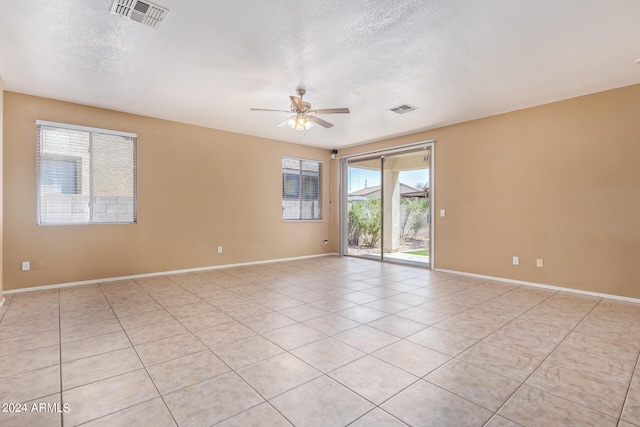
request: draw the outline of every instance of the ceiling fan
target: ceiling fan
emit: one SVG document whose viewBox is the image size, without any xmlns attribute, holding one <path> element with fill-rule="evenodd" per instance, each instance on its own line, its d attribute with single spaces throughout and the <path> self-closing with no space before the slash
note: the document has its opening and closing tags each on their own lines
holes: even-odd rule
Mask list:
<svg viewBox="0 0 640 427">
<path fill-rule="evenodd" d="M 347 108 L 313 109 L 310 103 L 302 101 L 307 90 L 298 87 L 297 92 L 298 96 L 290 96 L 291 104 L 291 110 L 286 110 L 251 108 L 250 111 L 259 111 L 280 112 L 293 113 L 294 115 L 288 118 L 277 125 L 279 127 L 283 126 L 287 124 L 292 128 L 301 131 L 309 129 L 316 123 L 326 128 L 334 126 L 333 124 L 326 121 L 315 116 L 315 114 L 349 114 L 350 110 Z"/>
</svg>

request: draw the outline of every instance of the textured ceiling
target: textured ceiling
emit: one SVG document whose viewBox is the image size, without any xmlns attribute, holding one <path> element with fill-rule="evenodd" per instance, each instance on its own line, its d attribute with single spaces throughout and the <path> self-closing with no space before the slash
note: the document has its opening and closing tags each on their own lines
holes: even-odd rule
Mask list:
<svg viewBox="0 0 640 427">
<path fill-rule="evenodd" d="M 34 0 L 30 1 L 0 0 L 0 73 L 8 90 L 286 141 L 330 148 L 338 148 L 431 128 L 640 82 L 640 66 L 633 62 L 640 57 L 640 0 L 441 0 L 316 1 L 298 0 L 156 0 L 171 11 L 157 30 L 110 13 L 113 0 Z M 287 109 L 297 87 L 307 88 L 306 100 L 316 108 L 349 107 L 352 114 L 319 116 L 335 124 L 330 130 L 317 126 L 305 132 L 274 126 L 286 118 L 287 113 L 251 112 L 249 107 Z M 386 110 L 405 102 L 419 110 L 399 116 Z"/>
</svg>

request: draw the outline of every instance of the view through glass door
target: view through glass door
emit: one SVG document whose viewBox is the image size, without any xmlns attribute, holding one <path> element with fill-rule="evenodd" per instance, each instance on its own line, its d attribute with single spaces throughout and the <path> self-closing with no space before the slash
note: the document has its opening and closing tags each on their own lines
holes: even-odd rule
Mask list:
<svg viewBox="0 0 640 427">
<path fill-rule="evenodd" d="M 380 156 L 371 159 L 348 161 L 347 168 L 347 241 L 347 254 L 381 260 L 382 217 L 381 164 Z"/>
<path fill-rule="evenodd" d="M 384 156 L 382 164 L 383 175 L 383 259 L 390 261 L 423 265 L 429 266 L 430 244 L 430 187 L 430 149 Z"/>
<path fill-rule="evenodd" d="M 431 149 L 427 146 L 415 151 L 389 154 L 370 158 L 347 161 L 347 188 L 346 231 L 347 237 L 346 254 L 389 261 L 429 266 L 430 252 L 430 189 Z"/>
</svg>

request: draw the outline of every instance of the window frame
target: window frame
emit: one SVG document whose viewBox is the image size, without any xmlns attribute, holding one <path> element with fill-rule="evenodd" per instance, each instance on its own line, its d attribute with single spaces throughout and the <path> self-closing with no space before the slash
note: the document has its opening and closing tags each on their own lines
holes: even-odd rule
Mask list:
<svg viewBox="0 0 640 427">
<path fill-rule="evenodd" d="M 282 188 L 281 195 L 282 209 L 281 218 L 283 222 L 323 222 L 322 203 L 322 184 L 323 162 L 321 161 L 289 156 L 282 156 L 281 161 L 281 180 Z M 305 180 L 305 176 L 313 178 L 317 177 L 317 185 L 313 186 L 312 196 L 317 192 L 317 207 L 318 216 L 313 218 L 302 218 L 303 207 L 302 204 L 305 199 L 305 193 L 304 191 L 305 181 L 310 181 L 310 179 Z M 297 200 L 299 204 L 298 213 L 298 218 L 285 218 L 285 202 L 294 202 Z M 304 162 L 316 164 L 318 168 L 317 175 L 305 174 L 302 166 Z M 287 176 L 292 177 L 296 177 L 297 186 L 295 191 L 287 191 L 286 186 Z M 294 169 L 285 167 L 285 161 L 289 161 L 298 162 L 298 168 Z M 298 173 L 290 173 L 294 171 Z"/>
<path fill-rule="evenodd" d="M 135 133 L 49 121 L 36 120 L 36 177 L 37 197 L 36 222 L 37 226 L 94 225 L 130 225 L 138 223 L 137 200 L 137 133 Z M 94 183 L 95 176 L 94 169 L 93 134 L 101 134 L 129 138 L 132 145 L 132 175 L 133 209 L 131 221 L 96 221 L 94 217 L 95 200 Z M 72 160 L 76 168 L 76 193 L 71 195 L 82 195 L 78 193 L 85 179 L 89 184 L 89 217 L 88 221 L 43 222 L 41 212 L 41 201 L 43 185 L 42 180 L 42 163 L 48 160 Z M 51 153 L 43 153 L 42 143 L 44 128 L 56 128 L 75 131 L 86 132 L 90 133 L 89 152 L 89 170 L 88 175 L 83 173 L 82 164 L 83 158 L 74 155 Z"/>
</svg>

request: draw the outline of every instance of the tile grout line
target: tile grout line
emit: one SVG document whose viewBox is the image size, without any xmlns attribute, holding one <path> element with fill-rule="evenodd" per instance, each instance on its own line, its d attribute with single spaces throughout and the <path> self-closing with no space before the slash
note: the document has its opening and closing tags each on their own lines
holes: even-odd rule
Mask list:
<svg viewBox="0 0 640 427">
<path fill-rule="evenodd" d="M 291 353 L 291 351 L 304 346 L 332 337 L 331 335 L 324 334 L 324 332 L 320 331 L 323 335 L 327 335 L 326 336 L 318 340 L 307 343 L 295 348 L 288 350 L 281 347 L 276 343 L 270 340 L 266 337 L 264 337 L 263 333 L 258 333 L 255 331 L 257 335 L 262 337 L 266 339 L 284 350 L 284 353 L 279 354 L 288 354 L 310 367 L 319 372 L 320 372 L 320 376 L 311 379 L 288 390 L 286 390 L 271 398 L 272 399 L 267 399 L 260 393 L 244 380 L 244 378 L 236 372 L 237 371 L 232 369 L 232 371 L 241 378 L 243 382 L 253 390 L 261 397 L 264 399 L 264 403 L 268 404 L 285 419 L 293 424 L 294 423 L 290 420 L 276 408 L 271 404 L 270 400 L 275 398 L 301 386 L 315 380 L 319 378 L 326 377 L 331 381 L 335 381 L 353 392 L 362 398 L 369 402 L 369 400 L 359 394 L 340 382 L 329 375 L 329 373 L 349 364 L 355 362 L 353 361 L 359 360 L 369 355 L 370 354 L 366 353 L 362 356 L 341 366 L 336 368 L 331 371 L 326 373 L 321 371 L 309 364 L 305 361 L 297 357 L 295 354 Z M 255 365 L 270 358 L 278 356 L 279 355 L 276 355 L 263 359 L 242 367 L 244 368 Z M 292 326 L 296 324 L 306 326 L 308 325 L 304 325 L 304 322 L 299 321 L 295 319 L 290 319 L 297 323 L 288 326 Z M 251 328 L 245 324 L 241 320 L 234 318 L 234 320 L 246 327 Z M 312 305 L 312 303 L 306 303 L 302 300 L 300 305 Z M 356 322 L 360 324 L 351 329 L 357 328 L 357 327 L 365 325 L 364 323 Z M 374 406 L 372 410 L 379 407 L 375 403 L 371 402 Z M 239 414 L 235 414 L 225 419 L 229 419 Z M 275 330 L 286 328 L 287 326 L 282 327 L 274 329 Z M 280 314 L 277 310 L 272 310 L 272 312 Z M 417 378 L 415 382 L 411 383 L 413 384 L 421 378 Z M 327 315 L 332 314 L 336 314 L 329 312 Z M 343 343 L 344 344 L 351 347 L 349 344 Z M 255 285 L 263 287 L 258 284 Z M 250 407 L 245 410 L 251 409 Z M 267 289 L 264 286 L 263 289 Z M 362 304 L 358 304 L 359 307 Z M 307 320 L 313 320 L 312 318 Z M 257 404 L 253 407 L 258 406 Z M 318 317 L 323 317 L 322 315 Z M 262 305 L 259 302 L 258 304 Z M 282 316 L 289 317 L 284 315 Z M 274 331 L 272 330 L 267 332 Z M 365 415 L 367 414 L 363 414 L 363 416 Z M 292 298 L 296 297 L 289 297 Z M 283 295 L 285 294 L 280 294 Z M 225 420 L 220 420 L 223 421 Z"/>
<path fill-rule="evenodd" d="M 242 377 L 236 373 L 234 369 L 230 366 L 221 358 L 207 345 L 192 331 L 187 327 L 176 317 L 163 306 L 163 308 L 172 318 L 183 326 L 188 332 L 191 335 L 207 349 L 205 350 L 212 354 L 224 364 L 229 370 L 229 372 L 232 372 L 246 384 L 246 383 Z M 147 372 L 158 393 L 175 423 L 179 425 L 173 413 L 168 406 L 163 395 L 160 392 L 148 371 L 147 366 L 141 361 Z M 181 284 L 177 283 L 169 277 L 167 278 L 177 286 L 183 289 L 190 294 L 195 296 L 212 307 L 215 310 L 221 311 L 222 313 L 226 314 L 208 302 L 204 300 L 194 293 L 183 287 Z M 167 394 L 168 395 L 179 391 L 184 389 L 204 382 L 216 377 L 227 374 L 228 372 L 198 381 L 195 383 L 182 387 Z M 153 366 L 173 360 L 179 359 L 181 357 L 175 357 L 177 358 L 172 359 L 152 365 Z M 157 302 L 157 299 L 150 294 L 149 294 L 147 290 L 143 288 L 143 290 Z M 247 410 L 262 404 L 263 403 L 260 403 L 244 410 Z M 138 353 L 132 342 L 132 344 L 137 355 Z M 217 286 L 214 282 L 208 282 L 216 286 Z M 215 423 L 217 424 L 223 421 L 221 420 Z M 258 393 L 252 387 L 251 389 Z M 239 414 L 235 414 L 231 417 L 238 415 Z M 233 319 L 237 321 L 234 317 Z M 240 295 L 236 294 L 237 295 L 241 297 Z M 228 317 L 232 318 L 231 316 Z M 187 356 L 180 356 L 185 357 Z"/>
<path fill-rule="evenodd" d="M 60 301 L 60 290 L 58 289 L 56 293 L 58 301 L 58 331 L 59 361 L 59 366 L 58 364 L 59 372 L 60 398 L 61 407 L 62 409 L 64 404 L 63 385 L 62 362 L 62 311 Z M 61 409 L 60 422 L 61 427 L 65 427 L 64 419 L 64 415 Z"/>
<path fill-rule="evenodd" d="M 388 414 L 394 418 L 398 419 L 397 417 L 383 409 L 382 405 L 401 393 L 410 387 L 422 380 L 428 382 L 424 377 L 435 371 L 441 367 L 446 365 L 456 358 L 456 356 L 452 357 L 443 353 L 440 353 L 446 356 L 451 358 L 443 364 L 433 369 L 422 376 L 418 376 L 392 363 L 386 361 L 373 354 L 373 353 L 389 347 L 403 341 L 412 342 L 407 340 L 406 341 L 406 337 L 400 337 L 394 336 L 399 339 L 370 353 L 366 353 L 362 356 L 336 368 L 324 374 L 326 376 L 330 379 L 337 382 L 360 397 L 375 406 L 373 408 L 362 415 L 355 420 L 349 423 L 350 426 L 352 424 L 369 413 L 377 409 L 381 410 Z M 389 365 L 401 370 L 415 377 L 416 379 L 387 398 L 379 404 L 373 402 L 364 396 L 360 394 L 355 390 L 351 389 L 349 386 L 330 376 L 330 373 L 335 371 L 341 368 L 364 358 L 370 356 L 384 363 L 388 363 Z M 467 399 L 441 387 L 436 384 L 429 383 L 445 391 L 476 405 L 477 404 Z M 465 290 L 470 288 L 471 286 L 460 290 L 443 296 L 439 298 L 443 298 Z M 481 302 L 462 311 L 463 312 L 469 310 L 481 304 Z M 353 328 L 354 329 L 360 326 L 368 326 L 368 322 L 366 323 L 361 323 L 360 325 Z M 429 328 L 434 325 L 425 325 L 425 328 L 422 328 L 421 331 Z M 442 321 L 454 316 L 460 313 L 455 314 L 449 315 Z M 496 298 L 500 295 L 510 292 L 511 291 L 506 291 L 493 297 Z M 393 314 L 388 314 L 382 318 L 390 317 Z M 358 306 L 366 306 L 363 304 L 358 304 Z M 437 298 L 433 298 L 435 299 L 430 299 L 430 301 L 436 300 Z M 434 351 L 439 352 L 435 350 L 424 347 Z M 368 289 L 374 289 L 373 288 L 366 288 Z M 447 279 L 452 281 L 453 279 Z M 446 282 L 446 280 L 440 283 Z M 374 319 L 373 321 L 380 319 Z M 411 293 L 409 292 L 403 292 L 406 293 Z M 419 296 L 421 295 L 413 294 Z M 479 339 L 476 343 L 480 341 Z M 430 285 L 425 286 L 429 287 Z M 350 345 L 345 343 L 343 344 Z M 419 287 L 415 289 L 419 289 Z M 420 344 L 414 343 L 418 345 Z"/>
<path fill-rule="evenodd" d="M 489 411 L 490 413 L 494 411 L 483 406 L 455 393 L 429 381 L 424 378 L 439 369 L 455 360 L 460 360 L 456 358 L 466 350 L 461 351 L 456 356 L 452 356 L 414 342 L 407 339 L 407 336 L 396 341 L 375 351 L 378 351 L 396 344 L 401 341 L 406 341 L 426 348 L 432 351 L 442 354 L 450 359 L 425 374 L 425 375 L 418 377 L 417 381 L 404 388 L 387 399 L 378 406 L 383 410 L 380 406 L 411 386 L 412 385 L 422 380 L 471 403 Z M 428 325 L 416 333 L 423 331 L 457 315 L 468 311 L 479 306 L 485 302 L 487 302 L 520 288 L 522 286 L 516 286 L 514 289 L 503 292 L 490 299 L 475 305 L 471 306 L 466 309 L 454 314 L 448 314 L 447 317 L 431 325 Z M 528 311 L 539 305 L 557 293 L 555 292 L 528 309 Z M 479 339 L 467 337 L 474 340 L 476 341 L 468 348 L 470 348 L 482 341 L 486 336 Z M 519 317 L 519 315 L 503 325 L 495 331 L 493 333 L 501 329 Z M 465 290 L 471 287 L 466 288 L 437 298 L 443 298 Z M 391 365 L 408 373 L 414 375 L 410 372 L 390 362 Z M 386 363 L 390 363 L 373 354 L 372 354 L 370 355 Z M 487 422 L 497 414 L 497 410 L 489 419 Z M 487 281 L 485 281 L 476 284 L 484 283 Z M 526 311 L 520 314 L 521 315 L 527 312 Z M 501 374 L 496 374 L 503 377 Z M 412 333 L 408 336 L 414 335 Z M 447 314 L 446 312 L 441 314 Z M 436 298 L 431 301 L 438 299 Z"/>
<path fill-rule="evenodd" d="M 103 297 L 109 306 L 131 346 L 147 375 L 156 390 L 164 405 L 171 417 L 175 424 L 178 425 L 177 421 L 175 419 L 173 414 L 170 410 L 165 401 L 164 398 L 158 389 L 149 372 L 147 367 L 142 360 L 136 348 L 129 337 L 121 323 L 120 320 L 111 303 L 104 292 L 104 290 L 101 285 L 102 284 L 97 284 Z M 152 398 L 143 402 L 140 402 L 134 405 L 129 406 L 125 408 L 118 409 L 118 410 L 94 419 L 90 420 L 91 421 L 109 416 L 118 413 L 122 411 L 136 406 L 145 403 L 149 402 L 156 398 Z"/>
<path fill-rule="evenodd" d="M 230 369 L 230 372 L 232 372 L 248 387 L 259 396 L 263 399 L 263 401 L 255 405 L 245 409 L 239 412 L 221 420 L 217 421 L 214 425 L 223 422 L 236 416 L 244 412 L 254 408 L 263 404 L 267 404 L 272 408 L 286 420 L 293 424 L 287 417 L 271 404 L 270 400 L 265 398 L 259 391 L 254 388 L 234 369 L 230 366 L 221 358 L 208 346 L 203 342 L 192 332 L 193 335 L 216 357 Z M 280 353 L 276 355 L 262 359 L 251 364 L 242 367 L 238 369 L 241 369 L 250 366 L 252 366 L 265 360 L 267 360 L 272 357 L 275 357 L 281 354 L 289 354 L 299 360 L 296 356 L 292 354 L 287 350 L 281 347 L 275 343 L 272 343 L 275 345 L 282 349 L 285 353 Z M 262 336 L 262 334 L 255 331 L 240 321 L 227 314 L 231 318 L 235 321 L 250 329 L 254 332 L 256 332 L 256 336 L 260 336 L 268 340 L 269 342 L 273 342 Z M 210 304 L 214 309 L 219 310 L 214 305 Z M 304 384 L 314 380 L 315 378 L 303 383 Z M 211 378 L 204 380 L 197 383 L 196 384 L 206 381 Z M 288 390 L 280 394 L 288 393 Z M 301 362 L 306 363 L 302 359 Z M 177 318 L 176 321 L 180 322 Z M 272 399 L 278 396 L 278 395 L 272 398 Z M 193 384 L 189 386 L 196 385 Z M 187 387 L 183 387 L 183 389 L 185 388 Z M 241 297 L 243 296 L 238 295 Z M 309 366 L 311 365 L 306 364 Z M 300 385 L 296 386 L 299 387 Z M 272 311 L 275 312 L 277 311 Z M 294 320 L 296 319 L 291 319 Z M 211 377 L 214 378 L 216 377 Z"/>
<path fill-rule="evenodd" d="M 487 421 L 487 423 L 499 413 L 517 393 L 520 390 L 524 387 L 526 382 L 537 372 L 544 363 L 559 346 L 566 341 L 569 336 L 588 315 L 601 303 L 603 299 L 602 297 L 598 297 L 599 299 L 597 303 L 586 313 L 582 317 L 571 329 L 561 341 L 547 354 L 533 371 L 522 381 L 520 385 L 495 412 L 493 416 Z M 564 397 L 544 391 L 532 386 L 528 386 L 564 400 L 584 407 L 584 405 L 574 402 Z M 519 317 L 539 305 L 551 298 L 552 296 L 557 294 L 559 291 L 556 292 L 535 306 L 521 314 Z M 591 409 L 606 416 L 610 416 L 594 409 Z M 516 421 L 510 419 L 503 415 L 499 415 L 505 418 L 517 423 Z"/>
<path fill-rule="evenodd" d="M 188 328 L 182 324 L 179 319 L 169 312 L 169 313 L 173 318 L 187 329 L 191 335 L 192 335 L 207 349 L 206 351 L 210 352 L 224 364 L 229 370 L 229 372 L 220 374 L 197 382 L 173 391 L 166 395 L 177 392 L 184 389 L 204 382 L 217 377 L 228 373 L 232 373 L 236 376 L 249 387 L 259 396 L 263 399 L 263 401 L 255 405 L 245 409 L 224 419 L 217 421 L 215 425 L 228 419 L 236 416 L 245 411 L 249 410 L 258 406 L 264 403 L 267 403 L 279 413 L 276 408 L 256 390 L 247 383 L 242 376 L 241 376 L 230 366 L 221 358 L 208 346 L 197 336 Z M 163 401 L 164 404 L 170 414 L 176 425 L 179 425 L 172 412 L 166 403 L 164 397 L 157 388 L 154 381 L 151 379 L 151 375 L 149 374 L 151 380 Z M 174 282 L 175 284 L 191 294 L 197 296 L 197 295 L 193 293 L 179 284 Z M 218 310 L 215 306 L 207 302 L 213 309 Z M 241 322 L 234 318 L 233 319 L 239 323 Z M 141 361 L 146 370 L 146 365 Z M 243 326 L 248 327 L 244 323 Z M 164 363 L 165 362 L 160 362 L 157 364 Z M 261 335 L 256 333 L 256 335 L 261 336 Z M 284 414 L 281 414 L 285 419 Z M 178 358 L 174 358 L 173 361 Z M 250 364 L 246 366 L 251 366 Z M 287 351 L 283 349 L 285 352 Z M 255 363 L 259 363 L 259 361 Z M 214 283 L 211 284 L 215 285 Z M 273 343 L 276 345 L 278 344 Z M 134 348 L 135 351 L 135 345 Z M 136 352 L 137 354 L 137 349 Z M 262 359 L 265 360 L 267 359 Z"/>
<path fill-rule="evenodd" d="M 618 418 L 618 425 L 622 420 L 623 422 L 622 417 L 624 413 L 624 410 L 627 404 L 632 388 L 631 389 L 634 379 L 636 370 L 638 370 L 640 366 L 640 352 L 636 358 L 636 362 L 634 368 L 632 372 L 631 378 L 629 382 L 625 396 L 623 400 L 623 404 L 621 408 L 619 417 Z M 628 422 L 632 425 L 634 423 Z"/>
<path fill-rule="evenodd" d="M 431 370 L 422 376 L 418 376 L 392 363 L 386 361 L 373 354 L 367 354 L 385 363 L 388 363 L 396 368 L 408 373 L 416 377 L 416 381 L 414 381 L 410 384 L 403 388 L 386 399 L 378 405 L 377 405 L 355 391 L 350 388 L 346 385 L 341 383 L 337 380 L 339 383 L 348 388 L 359 396 L 370 402 L 375 405 L 375 408 L 368 412 L 367 413 L 372 411 L 377 408 L 397 419 L 399 418 L 383 409 L 382 405 L 412 386 L 420 381 L 424 381 L 446 392 L 456 396 L 474 405 L 478 406 L 491 412 L 493 411 L 478 404 L 472 401 L 465 397 L 459 395 L 427 380 L 425 377 L 439 369 L 447 365 L 453 361 L 453 360 L 457 360 L 457 356 L 451 356 L 430 348 L 429 347 L 421 346 L 428 349 L 442 354 L 445 356 L 450 358 L 449 360 Z M 412 341 L 406 340 L 406 336 L 394 342 L 375 351 L 379 351 L 386 348 L 387 348 L 402 341 L 406 341 L 412 343 Z M 476 305 L 460 312 L 461 313 L 471 309 L 477 306 Z M 428 329 L 434 325 L 428 325 L 427 327 L 422 329 L 423 330 Z M 472 346 L 483 340 L 481 339 L 475 342 Z M 455 314 L 451 315 L 447 318 L 455 316 L 460 313 Z M 364 417 L 366 414 L 361 415 L 358 419 Z M 367 356 L 365 355 L 357 360 L 359 360 Z M 343 366 L 345 366 L 349 364 L 355 362 L 353 361 Z M 493 414 L 490 420 L 496 414 Z M 413 344 L 421 345 L 417 343 Z M 496 296 L 503 295 L 499 294 Z M 458 355 L 462 353 L 461 351 Z M 337 367 L 334 371 L 338 369 Z"/>
<path fill-rule="evenodd" d="M 554 348 L 538 365 L 520 384 L 516 389 L 505 401 L 494 413 L 490 419 L 485 423 L 485 427 L 491 419 L 498 415 L 499 411 L 503 409 L 506 405 L 521 388 L 523 387 L 530 377 L 534 375 L 535 373 L 544 362 L 557 348 L 569 335 L 586 316 L 598 305 L 596 303 L 589 312 L 585 314 L 581 320 L 569 331 L 563 340 L 559 343 Z M 502 327 L 497 330 L 501 330 L 508 324 L 514 321 L 523 315 L 537 307 L 548 300 L 559 292 L 557 290 L 548 297 L 542 300 L 537 304 L 533 306 L 516 317 Z M 515 422 L 515 421 L 508 419 L 511 421 Z"/>
<path fill-rule="evenodd" d="M 433 370 L 428 374 L 421 378 L 431 384 L 457 396 L 493 413 L 490 418 L 486 421 L 484 425 L 485 425 L 495 417 L 502 408 L 517 392 L 524 384 L 528 379 L 537 369 L 537 368 L 533 371 L 507 399 L 498 409 L 494 411 L 479 404 L 471 401 L 463 396 L 461 396 L 436 384 L 432 383 L 424 378 L 432 372 L 433 372 L 449 363 L 453 360 L 461 360 L 457 357 L 463 353 L 470 348 L 476 345 L 484 340 L 489 336 L 496 332 L 497 332 L 516 320 L 521 316 L 526 313 L 553 297 L 553 296 L 559 292 L 556 291 L 549 295 L 547 298 L 543 299 L 506 323 L 488 335 L 476 340 L 471 346 L 464 350 L 460 352 L 455 356 L 451 357 L 451 359 Z M 431 326 L 435 326 L 440 323 L 459 314 L 466 312 L 485 303 L 493 300 L 503 295 L 505 295 L 523 287 L 520 285 L 511 290 L 501 293 L 497 295 L 490 299 L 470 307 L 458 313 L 452 315 L 436 323 Z M 465 363 L 468 363 L 472 365 L 482 369 L 486 369 L 471 363 L 462 361 Z M 505 378 L 511 379 L 500 374 L 490 371 Z M 489 280 L 479 283 L 484 283 L 491 280 Z M 476 339 L 471 337 L 467 337 L 471 339 Z M 543 363 L 541 362 L 538 366 L 539 366 Z"/>
<path fill-rule="evenodd" d="M 94 384 L 104 380 L 110 379 L 128 373 L 133 372 L 136 370 L 110 376 L 93 381 L 70 388 L 67 390 L 62 390 L 62 379 L 61 382 L 61 394 L 65 391 L 73 390 L 90 384 Z M 65 363 L 73 363 L 73 362 L 88 358 L 107 354 L 122 350 L 124 349 L 117 349 L 115 350 L 107 351 L 102 353 L 98 353 L 94 355 L 82 357 L 71 361 Z M 103 291 L 99 284 L 97 283 L 88 286 L 96 286 L 96 289 L 99 289 L 105 301 L 118 321 L 117 317 Z M 97 418 L 92 419 L 86 421 L 81 424 L 84 424 L 90 422 L 94 420 L 103 418 L 118 412 L 129 408 L 136 405 L 132 405 L 132 406 L 118 410 L 118 411 L 103 415 Z M 62 357 L 60 354 L 60 370 L 62 376 Z M 84 338 L 83 339 L 88 339 L 93 337 L 107 335 L 105 334 L 100 334 L 95 336 Z M 82 324 L 88 324 L 95 323 L 100 321 L 94 322 L 87 322 Z M 77 339 L 79 340 L 67 341 L 69 342 L 80 341 L 81 339 Z M 62 349 L 62 341 L 60 344 L 60 352 Z M 146 402 L 139 402 L 144 404 Z M 61 329 L 60 332 L 61 335 Z"/>
</svg>

